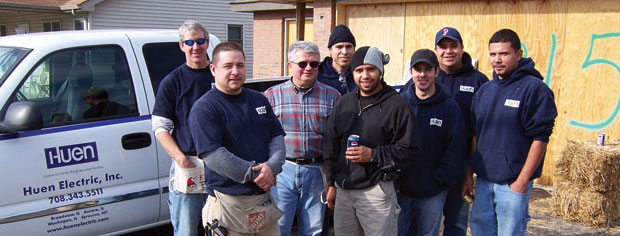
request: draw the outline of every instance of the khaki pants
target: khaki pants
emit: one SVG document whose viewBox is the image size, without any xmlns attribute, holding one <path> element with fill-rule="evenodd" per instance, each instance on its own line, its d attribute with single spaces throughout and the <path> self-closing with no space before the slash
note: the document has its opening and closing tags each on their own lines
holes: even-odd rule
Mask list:
<svg viewBox="0 0 620 236">
<path fill-rule="evenodd" d="M 400 207 L 398 206 L 394 183 L 393 181 L 382 181 L 377 184 L 369 188 L 357 190 L 347 190 L 337 187 L 336 201 L 334 217 L 334 227 L 336 236 L 397 236 L 397 224 Z"/>
</svg>

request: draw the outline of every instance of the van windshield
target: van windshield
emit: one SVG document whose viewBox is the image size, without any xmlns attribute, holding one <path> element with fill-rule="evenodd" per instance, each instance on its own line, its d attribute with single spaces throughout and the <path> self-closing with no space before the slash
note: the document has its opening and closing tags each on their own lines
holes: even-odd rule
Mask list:
<svg viewBox="0 0 620 236">
<path fill-rule="evenodd" d="M 30 50 L 28 49 L 12 47 L 0 47 L 0 85 L 4 84 L 3 83 L 12 71 L 17 65 L 27 54 Z"/>
</svg>

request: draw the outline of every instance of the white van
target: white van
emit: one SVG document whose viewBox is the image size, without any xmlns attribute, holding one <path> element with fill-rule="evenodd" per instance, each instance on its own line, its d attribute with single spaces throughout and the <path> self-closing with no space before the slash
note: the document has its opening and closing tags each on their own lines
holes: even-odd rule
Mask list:
<svg viewBox="0 0 620 236">
<path fill-rule="evenodd" d="M 170 71 L 183 63 L 185 59 L 178 46 L 178 30 L 115 30 L 111 31 L 84 31 L 41 33 L 0 37 L 0 129 L 0 184 L 2 188 L 0 195 L 0 235 L 81 235 L 120 234 L 169 223 L 168 199 L 168 177 L 171 160 L 155 140 L 151 127 L 151 114 L 159 81 Z M 116 109 L 96 116 L 86 114 L 90 105 L 82 98 L 86 91 L 94 88 L 107 93 L 108 101 L 116 103 Z M 258 83 L 250 86 L 265 88 L 283 79 L 257 80 Z M 210 38 L 209 55 L 219 40 L 211 34 Z"/>
</svg>

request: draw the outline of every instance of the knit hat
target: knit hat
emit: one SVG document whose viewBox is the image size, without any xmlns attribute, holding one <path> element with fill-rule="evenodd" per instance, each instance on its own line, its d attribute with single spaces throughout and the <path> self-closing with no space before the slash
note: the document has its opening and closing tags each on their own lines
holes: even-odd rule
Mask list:
<svg viewBox="0 0 620 236">
<path fill-rule="evenodd" d="M 460 42 L 462 45 L 462 39 L 460 33 L 455 28 L 449 27 L 444 27 L 436 33 L 435 41 L 435 45 L 437 45 L 441 39 L 446 38 L 448 38 L 457 42 Z"/>
<path fill-rule="evenodd" d="M 365 46 L 360 48 L 354 53 L 352 57 L 351 66 L 352 70 L 361 65 L 368 64 L 372 65 L 379 69 L 382 75 L 384 73 L 384 65 L 388 64 L 390 59 L 389 55 L 387 54 L 384 55 L 378 48 L 374 47 Z"/>
<path fill-rule="evenodd" d="M 410 63 L 411 68 L 412 68 L 417 64 L 421 62 L 427 63 L 428 64 L 433 67 L 438 67 L 438 60 L 436 55 L 432 50 L 428 49 L 420 49 L 416 51 L 415 51 L 412 55 Z"/>
<path fill-rule="evenodd" d="M 356 46 L 355 38 L 348 27 L 344 25 L 340 25 L 336 26 L 332 31 L 329 38 L 328 44 L 328 48 L 330 48 L 335 44 L 342 42 L 348 42 L 352 43 L 355 48 L 355 44 Z"/>
</svg>

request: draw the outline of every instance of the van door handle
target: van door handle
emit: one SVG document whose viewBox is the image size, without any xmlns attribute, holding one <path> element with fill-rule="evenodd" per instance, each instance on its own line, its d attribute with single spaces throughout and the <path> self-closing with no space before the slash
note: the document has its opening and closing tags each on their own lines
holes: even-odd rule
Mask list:
<svg viewBox="0 0 620 236">
<path fill-rule="evenodd" d="M 122 147 L 126 150 L 131 150 L 138 149 L 150 146 L 152 141 L 151 138 L 150 134 L 145 132 L 140 132 L 138 133 L 134 133 L 123 135 L 121 139 Z"/>
</svg>

